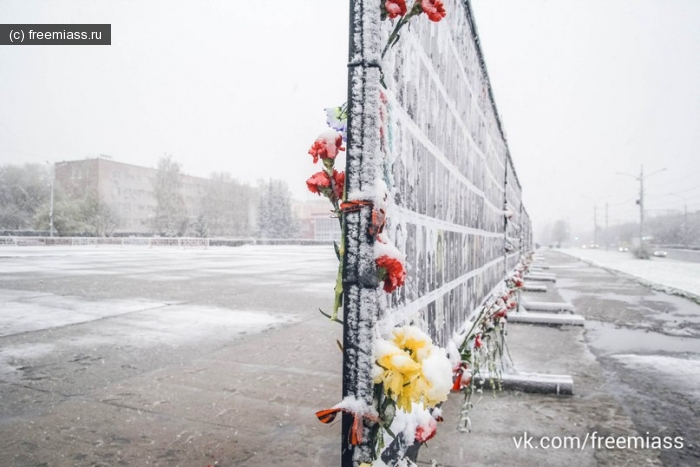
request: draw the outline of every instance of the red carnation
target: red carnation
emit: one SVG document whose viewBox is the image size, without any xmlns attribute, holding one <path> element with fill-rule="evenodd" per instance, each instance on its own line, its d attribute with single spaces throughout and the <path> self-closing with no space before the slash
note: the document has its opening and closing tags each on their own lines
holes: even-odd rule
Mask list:
<svg viewBox="0 0 700 467">
<path fill-rule="evenodd" d="M 387 12 L 389 18 L 395 18 L 398 16 L 403 16 L 407 13 L 407 8 L 405 0 L 386 0 L 385 4 L 385 8 Z"/>
<path fill-rule="evenodd" d="M 310 192 L 328 197 L 334 194 L 337 199 L 342 199 L 344 186 L 345 174 L 344 172 L 340 172 L 333 170 L 333 181 L 335 185 L 335 191 L 331 193 L 331 179 L 326 171 L 320 171 L 311 176 L 306 182 L 308 188 Z"/>
<path fill-rule="evenodd" d="M 428 426 L 420 425 L 416 428 L 415 435 L 415 441 L 422 443 L 426 442 L 435 436 L 437 428 L 437 424 L 436 420 L 431 417 L 428 422 Z"/>
<path fill-rule="evenodd" d="M 383 255 L 376 259 L 376 265 L 379 271 L 380 280 L 384 280 L 384 291 L 390 293 L 404 284 L 406 273 L 404 266 L 401 262 L 395 258 L 390 257 L 386 255 Z"/>
<path fill-rule="evenodd" d="M 333 178 L 335 185 L 335 194 L 338 199 L 342 199 L 343 195 L 345 179 L 345 171 L 338 172 L 334 170 Z"/>
<path fill-rule="evenodd" d="M 325 194 L 324 190 L 330 188 L 330 178 L 325 171 L 320 171 L 311 176 L 306 182 L 308 188 L 310 192 L 315 193 L 320 195 Z"/>
<path fill-rule="evenodd" d="M 313 162 L 316 163 L 319 158 L 324 159 L 335 159 L 339 151 L 345 151 L 342 147 L 342 135 L 336 131 L 330 130 L 321 134 L 315 141 L 307 153 L 313 156 Z"/>
<path fill-rule="evenodd" d="M 441 0 L 421 0 L 421 5 L 423 12 L 425 12 L 430 20 L 434 22 L 438 22 L 446 16 L 446 12 L 443 4 Z"/>
</svg>

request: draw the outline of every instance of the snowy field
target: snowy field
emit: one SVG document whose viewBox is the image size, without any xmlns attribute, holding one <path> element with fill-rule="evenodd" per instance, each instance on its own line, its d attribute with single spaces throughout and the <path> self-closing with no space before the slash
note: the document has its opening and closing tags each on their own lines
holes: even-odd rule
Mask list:
<svg viewBox="0 0 700 467">
<path fill-rule="evenodd" d="M 334 344 L 342 335 L 342 327 L 322 317 L 318 310 L 331 308 L 337 262 L 332 246 L 248 246 L 239 247 L 191 248 L 0 246 L 0 466 L 175 465 L 272 465 L 284 457 L 289 465 L 306 465 L 316 458 L 322 466 L 336 454 L 336 434 L 319 428 L 314 411 L 334 404 L 340 391 L 341 354 Z"/>
<path fill-rule="evenodd" d="M 44 277 L 115 276 L 141 281 L 156 282 L 184 282 L 209 278 L 213 280 L 233 276 L 245 282 L 255 281 L 256 285 L 311 290 L 332 290 L 335 284 L 335 270 L 337 263 L 331 246 L 260 246 L 246 245 L 240 247 L 184 248 L 168 247 L 151 248 L 136 246 L 29 246 L 25 247 L 9 246 L 0 246 L 0 281 L 7 281 L 30 275 L 40 280 Z"/>
<path fill-rule="evenodd" d="M 64 350 L 68 352 L 119 346 L 140 349 L 163 347 L 184 347 L 204 341 L 214 345 L 299 321 L 317 310 L 317 304 L 332 300 L 333 280 L 337 263 L 331 246 L 254 246 L 188 249 L 129 247 L 28 247 L 2 246 L 0 252 L 0 338 L 9 338 L 0 349 L 0 376 L 9 377 L 31 361 Z M 33 338 L 43 333 L 61 329 L 67 335 L 50 339 Z M 88 326 L 91 332 L 78 332 Z"/>
<path fill-rule="evenodd" d="M 618 271 L 635 277 L 659 289 L 669 288 L 689 294 L 696 297 L 700 297 L 700 263 L 696 263 L 665 258 L 658 258 L 654 257 L 649 260 L 641 260 L 636 258 L 629 252 L 582 249 L 563 249 L 556 250 L 593 263 L 602 267 Z"/>
</svg>

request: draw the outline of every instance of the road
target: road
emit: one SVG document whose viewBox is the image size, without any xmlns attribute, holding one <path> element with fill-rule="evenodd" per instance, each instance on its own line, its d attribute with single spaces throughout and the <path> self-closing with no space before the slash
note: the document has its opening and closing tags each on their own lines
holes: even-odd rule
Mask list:
<svg viewBox="0 0 700 467">
<path fill-rule="evenodd" d="M 668 255 L 667 258 L 672 259 L 691 262 L 700 263 L 700 251 L 696 250 L 680 249 L 666 249 L 661 247 L 657 247 L 656 249 L 666 251 Z"/>
</svg>

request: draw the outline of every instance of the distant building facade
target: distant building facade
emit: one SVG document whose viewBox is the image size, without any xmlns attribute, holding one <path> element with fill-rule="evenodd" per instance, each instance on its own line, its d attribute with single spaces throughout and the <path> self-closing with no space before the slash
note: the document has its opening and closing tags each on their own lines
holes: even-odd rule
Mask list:
<svg viewBox="0 0 700 467">
<path fill-rule="evenodd" d="M 300 238 L 312 240 L 329 240 L 340 241 L 341 231 L 339 222 L 332 212 L 332 206 L 327 199 L 302 202 L 295 202 L 292 207 L 293 211 L 299 222 L 299 234 Z"/>
<path fill-rule="evenodd" d="M 153 232 L 152 223 L 157 207 L 157 200 L 155 194 L 155 184 L 158 173 L 157 169 L 134 165 L 103 158 L 92 158 L 81 160 L 60 162 L 55 164 L 55 181 L 69 199 L 81 199 L 89 195 L 95 196 L 99 202 L 104 203 L 118 216 L 119 222 L 113 234 L 147 234 Z M 209 179 L 180 174 L 181 192 L 190 226 L 194 230 L 199 217 L 203 214 L 204 199 L 207 194 Z M 254 210 L 252 203 L 245 211 Z M 247 217 L 255 218 L 253 214 L 247 214 Z"/>
</svg>

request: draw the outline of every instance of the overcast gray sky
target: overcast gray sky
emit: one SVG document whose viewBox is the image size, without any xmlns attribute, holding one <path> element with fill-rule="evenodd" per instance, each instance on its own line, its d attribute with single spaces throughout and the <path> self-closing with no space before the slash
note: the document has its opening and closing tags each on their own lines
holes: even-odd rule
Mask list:
<svg viewBox="0 0 700 467">
<path fill-rule="evenodd" d="M 2 23 L 112 23 L 112 46 L 0 46 L 0 164 L 70 160 L 107 154 L 120 161 L 153 167 L 165 152 L 181 162 L 185 173 L 202 176 L 221 169 L 253 184 L 260 177 L 285 178 L 296 197 L 305 197 L 304 181 L 315 169 L 306 153 L 315 136 L 326 128 L 323 108 L 346 101 L 347 0 L 257 0 L 252 2 L 194 1 L 3 1 L 0 5 Z M 688 204 L 690 210 L 700 209 L 700 10 L 700 0 L 473 0 L 475 15 L 495 95 L 528 207 L 538 232 L 560 217 L 591 230 L 594 198 L 599 204 L 599 222 L 604 223 L 604 203 L 610 202 L 610 223 L 639 218 L 635 202 L 639 182 L 615 172 L 638 174 L 642 163 L 646 173 L 668 168 L 646 180 L 649 215 Z"/>
<path fill-rule="evenodd" d="M 573 225 L 582 225 L 592 232 L 594 199 L 598 201 L 599 226 L 605 224 L 604 205 L 608 201 L 610 223 L 638 220 L 637 197 L 640 184 L 631 177 L 615 175 L 620 172 L 638 175 L 642 164 L 647 175 L 661 169 L 668 169 L 646 179 L 645 201 L 650 216 L 688 203 L 689 210 L 700 210 L 700 26 L 700 0 L 527 0 L 473 0 L 475 15 L 497 104 L 504 123 L 510 147 L 524 190 L 525 203 L 540 229 L 558 218 L 568 218 Z"/>
</svg>

